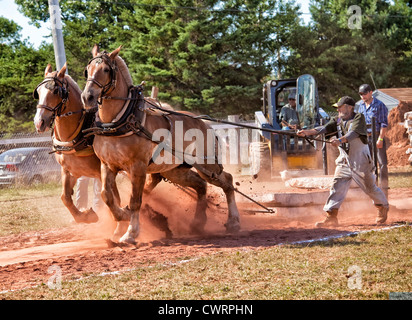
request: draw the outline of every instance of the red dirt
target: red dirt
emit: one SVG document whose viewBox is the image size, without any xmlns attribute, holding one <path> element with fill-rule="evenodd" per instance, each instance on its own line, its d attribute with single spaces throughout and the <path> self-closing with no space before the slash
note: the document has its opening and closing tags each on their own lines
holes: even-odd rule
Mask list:
<svg viewBox="0 0 412 320">
<path fill-rule="evenodd" d="M 388 162 L 388 166 L 403 166 L 410 165 L 409 160 L 408 162 L 409 155 L 406 154 L 407 149 L 410 148 L 410 144 L 405 126 L 399 124 L 404 122 L 404 114 L 407 112 L 412 111 L 412 102 L 407 102 L 401 101 L 397 107 L 393 108 L 390 112 L 388 116 L 388 126 L 387 137 L 389 141 L 389 146 L 387 150 Z"/>
<path fill-rule="evenodd" d="M 208 198 L 218 206 L 211 204 L 208 210 L 208 222 L 204 236 L 190 236 L 188 223 L 191 221 L 195 205 L 193 199 L 181 191 L 176 191 L 176 186 L 164 183 L 156 188 L 148 201 L 151 206 L 168 217 L 170 227 L 174 235 L 173 239 L 164 239 L 164 233 L 155 229 L 143 218 L 141 224 L 141 234 L 138 239 L 139 245 L 126 247 L 110 247 L 106 241 L 111 236 L 114 226 L 106 211 L 98 214 L 101 219 L 100 223 L 89 225 L 76 225 L 66 228 L 24 233 L 0 238 L 0 291 L 16 290 L 46 283 L 51 276 L 48 272 L 48 268 L 53 265 L 59 265 L 64 280 L 78 279 L 88 274 L 98 274 L 104 272 L 120 271 L 163 263 L 172 263 L 185 259 L 205 256 L 219 252 L 234 252 L 240 250 L 257 250 L 285 243 L 315 239 L 357 231 L 379 228 L 374 223 L 376 211 L 372 205 L 366 205 L 368 209 L 361 212 L 340 212 L 340 226 L 333 229 L 315 229 L 314 222 L 322 218 L 322 208 L 317 208 L 319 215 L 296 219 L 286 218 L 268 214 L 252 215 L 242 212 L 241 216 L 242 230 L 236 235 L 225 234 L 224 223 L 227 217 L 224 203 L 220 204 L 220 196 L 217 191 Z M 412 221 L 412 189 L 395 189 L 389 191 L 390 201 L 403 210 L 391 209 L 387 223 L 383 227 L 389 226 L 401 221 Z M 250 191 L 257 192 L 259 188 L 246 186 Z M 270 188 L 270 184 L 265 184 L 265 188 Z M 240 209 L 246 206 L 239 204 Z"/>
</svg>

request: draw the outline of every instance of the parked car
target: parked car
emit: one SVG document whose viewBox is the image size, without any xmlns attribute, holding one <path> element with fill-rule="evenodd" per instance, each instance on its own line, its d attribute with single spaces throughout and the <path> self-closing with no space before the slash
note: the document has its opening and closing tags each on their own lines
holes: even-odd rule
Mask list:
<svg viewBox="0 0 412 320">
<path fill-rule="evenodd" d="M 43 183 L 44 182 L 59 181 L 61 176 L 61 166 L 56 160 L 53 154 L 49 154 L 51 148 L 41 147 L 30 147 L 28 148 L 18 148 L 8 150 L 0 154 L 0 186 L 4 186 L 16 184 L 26 184 L 26 185 Z"/>
</svg>

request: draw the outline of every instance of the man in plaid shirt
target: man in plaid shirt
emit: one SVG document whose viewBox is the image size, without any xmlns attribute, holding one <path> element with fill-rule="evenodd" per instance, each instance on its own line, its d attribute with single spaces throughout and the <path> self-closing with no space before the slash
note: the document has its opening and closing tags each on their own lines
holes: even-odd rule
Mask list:
<svg viewBox="0 0 412 320">
<path fill-rule="evenodd" d="M 371 126 L 372 122 L 372 117 L 376 117 L 376 135 L 378 138 L 376 142 L 377 152 L 377 157 L 379 168 L 379 186 L 388 198 L 388 184 L 387 147 L 387 143 L 385 139 L 388 123 L 388 110 L 385 104 L 372 96 L 372 89 L 368 84 L 364 84 L 359 87 L 359 94 L 362 100 L 359 106 L 358 113 L 364 114 L 367 126 L 368 126 L 369 145 L 372 154 L 372 130 Z"/>
</svg>

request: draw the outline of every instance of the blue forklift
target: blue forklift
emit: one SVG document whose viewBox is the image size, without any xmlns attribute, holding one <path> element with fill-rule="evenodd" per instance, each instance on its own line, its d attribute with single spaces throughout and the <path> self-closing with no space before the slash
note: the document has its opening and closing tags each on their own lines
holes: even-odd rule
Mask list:
<svg viewBox="0 0 412 320">
<path fill-rule="evenodd" d="M 259 131 L 259 141 L 254 141 L 250 147 L 250 153 L 252 160 L 252 173 L 262 176 L 269 177 L 279 176 L 280 171 L 289 170 L 323 170 L 323 174 L 327 174 L 326 155 L 326 145 L 318 141 L 312 141 L 292 135 L 296 130 L 303 129 L 310 129 L 325 123 L 329 120 L 329 116 L 324 110 L 319 107 L 318 96 L 318 92 L 316 82 L 312 75 L 306 74 L 294 79 L 271 80 L 265 83 L 263 87 L 263 107 L 261 111 L 255 112 L 255 123 L 260 128 L 264 128 L 283 131 L 284 133 L 273 133 L 266 131 Z M 288 103 L 288 98 L 292 93 L 296 98 L 296 111 L 298 120 L 295 129 L 282 129 L 280 114 L 282 107 Z"/>
</svg>

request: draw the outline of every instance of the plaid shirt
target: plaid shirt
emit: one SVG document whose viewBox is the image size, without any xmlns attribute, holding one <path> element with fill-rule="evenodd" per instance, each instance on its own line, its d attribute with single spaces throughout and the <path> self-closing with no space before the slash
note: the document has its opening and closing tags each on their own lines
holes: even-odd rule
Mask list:
<svg viewBox="0 0 412 320">
<path fill-rule="evenodd" d="M 370 126 L 372 122 L 372 117 L 376 117 L 376 131 L 378 134 L 383 126 L 384 128 L 388 126 L 388 110 L 385 104 L 381 101 L 375 98 L 373 98 L 372 102 L 368 108 L 365 103 L 366 102 L 361 102 L 357 111 L 359 113 L 363 113 L 365 117 L 366 123 L 368 126 L 368 134 L 372 131 Z"/>
<path fill-rule="evenodd" d="M 280 121 L 284 120 L 285 121 L 289 123 L 290 125 L 294 125 L 299 123 L 297 113 L 295 109 L 289 104 L 286 104 L 286 105 L 282 107 L 280 114 Z"/>
</svg>

